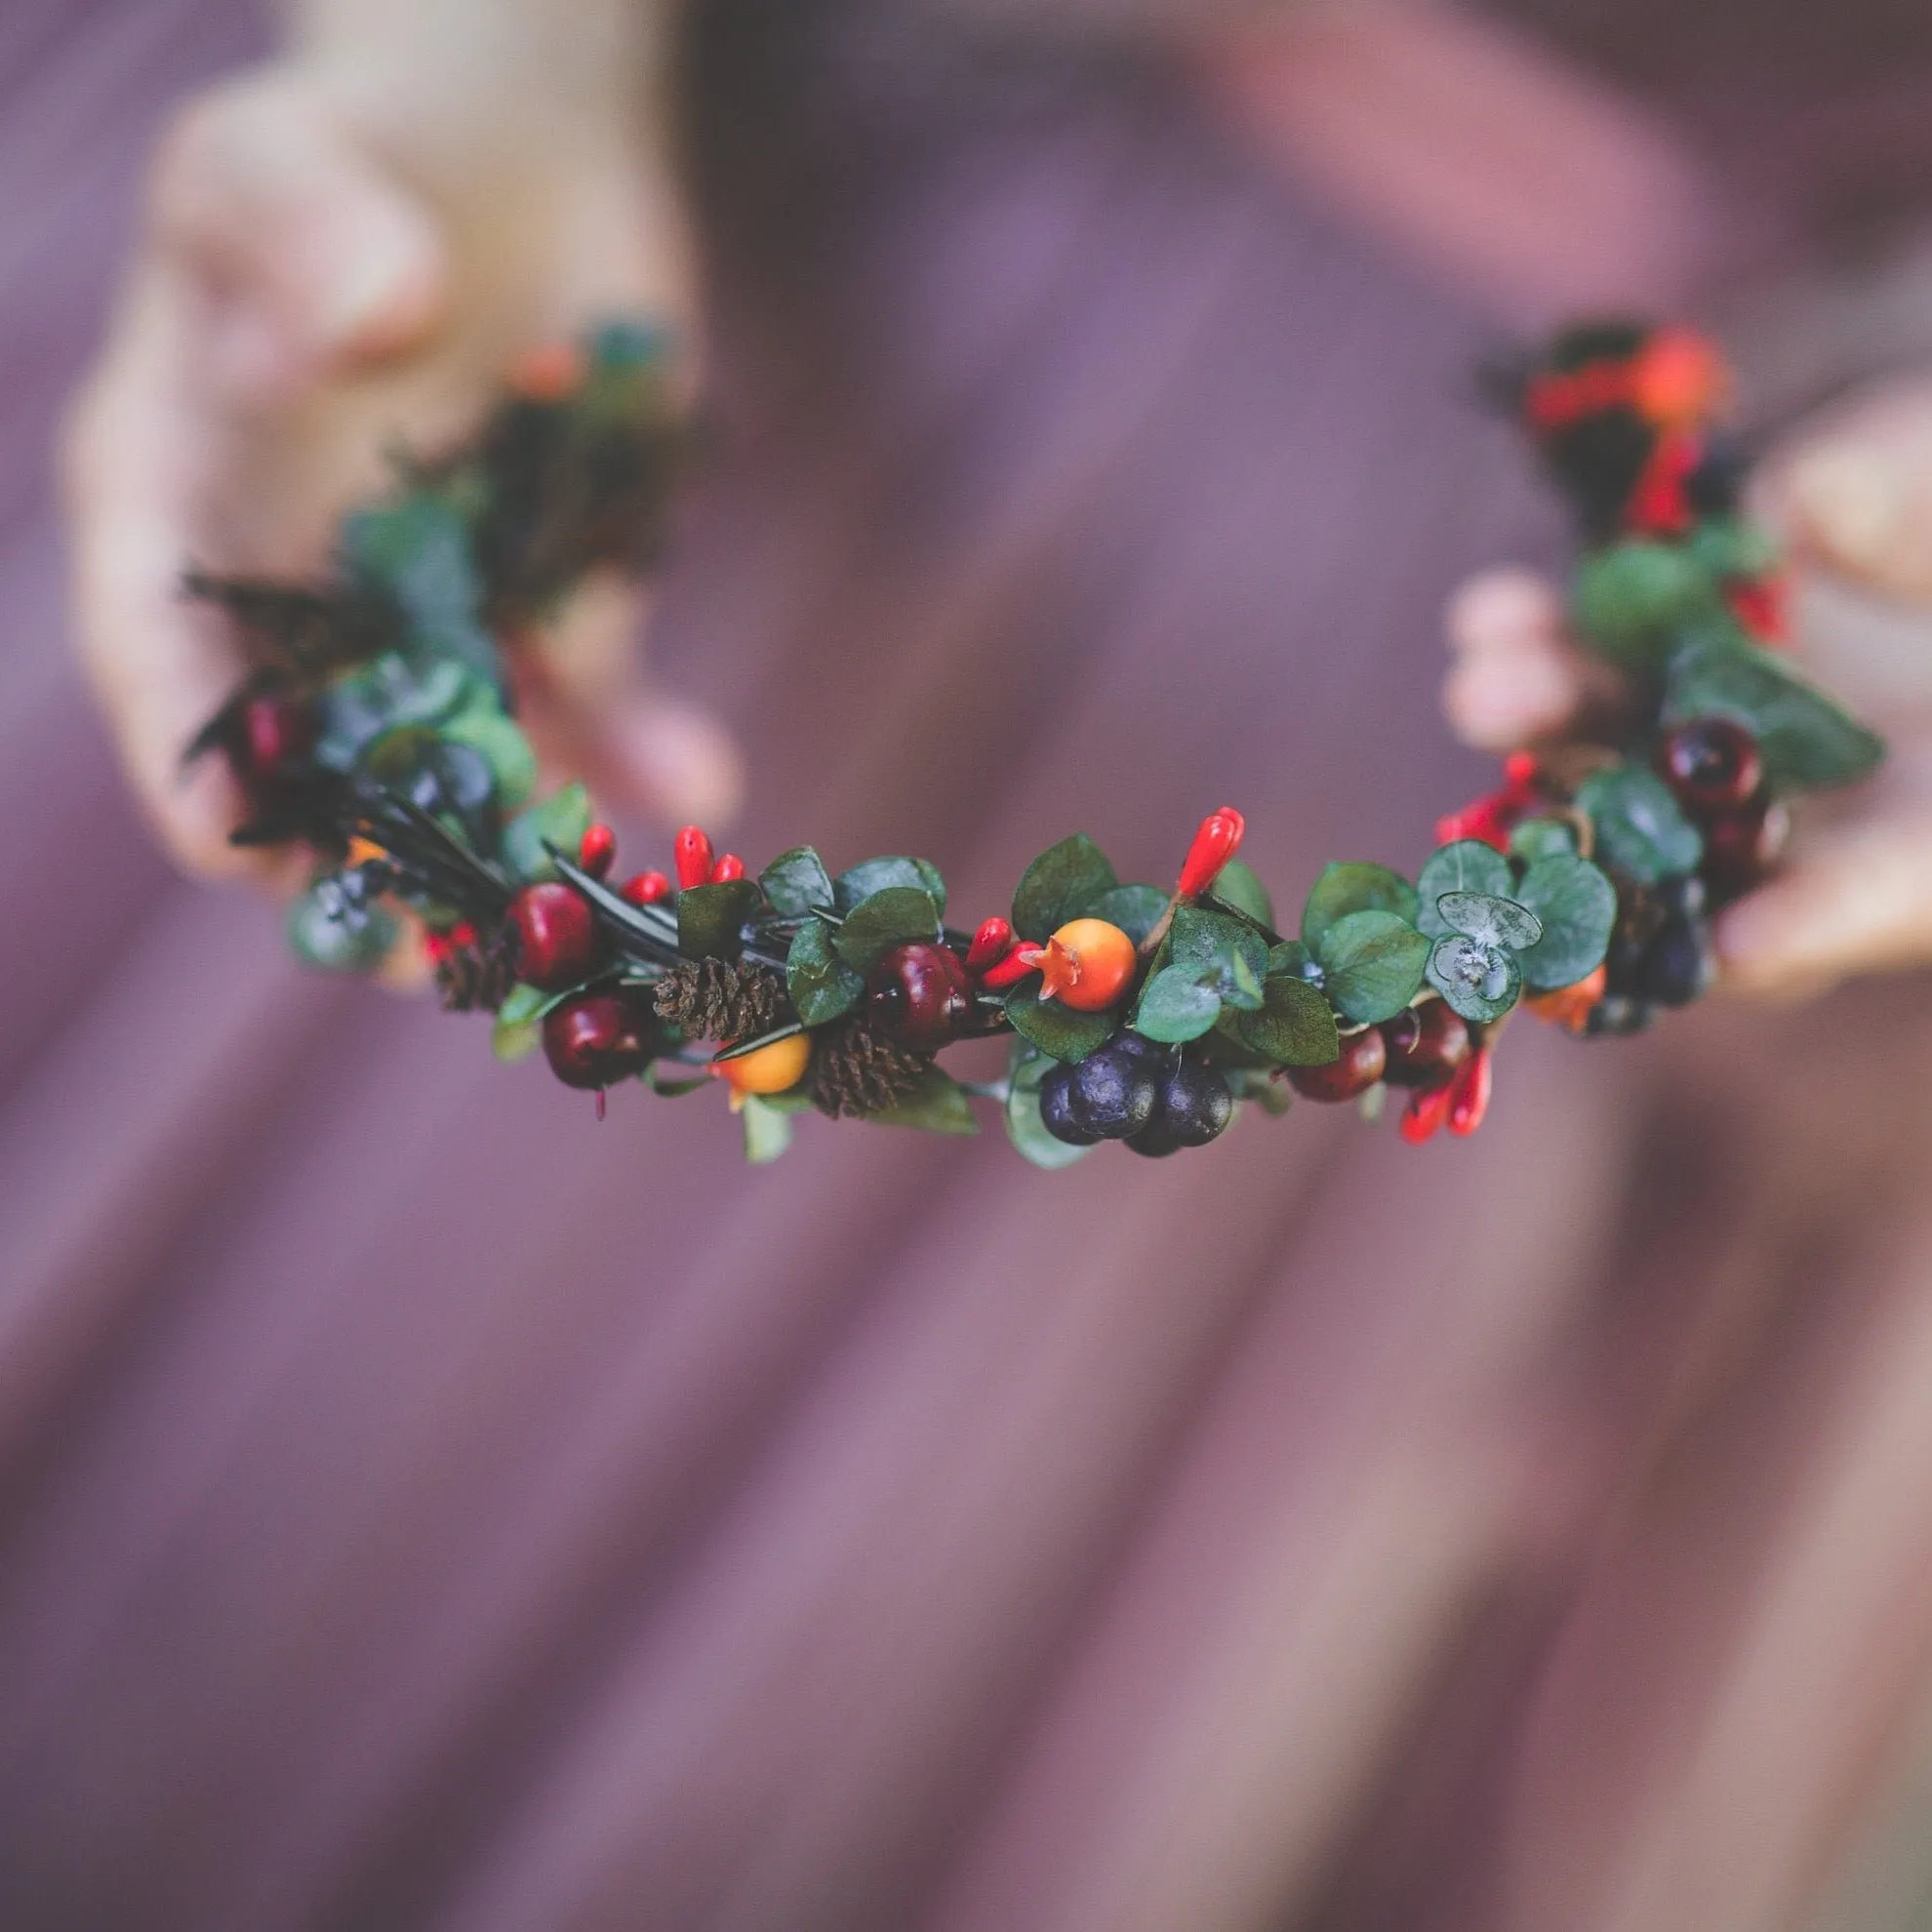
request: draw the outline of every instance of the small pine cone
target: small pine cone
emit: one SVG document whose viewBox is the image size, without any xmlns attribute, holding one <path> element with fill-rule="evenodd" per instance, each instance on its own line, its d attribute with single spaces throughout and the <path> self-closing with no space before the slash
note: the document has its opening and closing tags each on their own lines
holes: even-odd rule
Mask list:
<svg viewBox="0 0 1932 1932">
<path fill-rule="evenodd" d="M 505 946 L 493 942 L 488 947 L 478 944 L 451 947 L 435 962 L 434 977 L 442 1008 L 452 1012 L 500 1009 L 517 980 Z"/>
<path fill-rule="evenodd" d="M 886 1109 L 907 1097 L 934 1064 L 932 1056 L 916 1054 L 860 1022 L 849 1021 L 822 1034 L 815 1060 L 812 1092 L 813 1105 L 829 1117 L 863 1118 Z"/>
<path fill-rule="evenodd" d="M 659 982 L 655 995 L 659 1015 L 688 1038 L 726 1041 L 751 1040 L 786 1023 L 791 1016 L 783 978 L 767 967 L 739 965 L 715 959 L 681 962 Z"/>
</svg>

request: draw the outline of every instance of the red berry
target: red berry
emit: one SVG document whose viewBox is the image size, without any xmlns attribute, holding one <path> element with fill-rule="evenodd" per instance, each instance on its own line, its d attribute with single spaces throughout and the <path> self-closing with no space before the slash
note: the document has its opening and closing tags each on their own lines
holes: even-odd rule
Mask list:
<svg viewBox="0 0 1932 1932">
<path fill-rule="evenodd" d="M 616 834 L 610 825 L 599 823 L 587 826 L 580 844 L 579 865 L 584 871 L 600 880 L 608 874 L 615 860 L 617 845 Z"/>
<path fill-rule="evenodd" d="M 262 696 L 249 700 L 241 710 L 238 760 L 243 781 L 259 781 L 274 777 L 281 768 L 307 752 L 314 740 L 314 724 L 307 707 L 288 696 Z"/>
<path fill-rule="evenodd" d="M 527 886 L 511 903 L 508 918 L 515 937 L 518 978 L 544 990 L 559 990 L 584 981 L 600 961 L 602 949 L 591 909 L 586 900 L 572 887 L 555 881 Z"/>
<path fill-rule="evenodd" d="M 1759 882 L 1780 857 L 1790 832 L 1790 814 L 1783 804 L 1759 800 L 1711 818 L 1702 826 L 1706 850 L 1702 868 L 1713 891 L 1723 898 L 1735 897 Z"/>
<path fill-rule="evenodd" d="M 976 1016 L 972 982 L 962 961 L 949 947 L 930 943 L 911 943 L 895 947 L 885 955 L 869 983 L 868 1015 L 873 1025 L 914 1051 L 936 1051 L 970 1028 Z"/>
<path fill-rule="evenodd" d="M 673 890 L 670 881 L 662 871 L 650 870 L 635 875 L 618 888 L 618 896 L 630 904 L 641 906 L 660 903 L 669 898 Z"/>
<path fill-rule="evenodd" d="M 1493 1056 L 1490 1047 L 1476 1049 L 1450 1083 L 1447 1125 L 1454 1136 L 1465 1137 L 1474 1133 L 1485 1118 L 1491 1096 L 1493 1080 Z"/>
<path fill-rule="evenodd" d="M 1420 1091 L 1413 1094 L 1400 1121 L 1401 1138 L 1410 1145 L 1421 1145 L 1432 1138 L 1448 1117 L 1455 1090 L 1453 1081 Z"/>
<path fill-rule="evenodd" d="M 566 1084 L 581 1089 L 601 1089 L 641 1070 L 653 1056 L 654 1030 L 648 1010 L 636 1001 L 617 992 L 586 994 L 564 1002 L 545 1017 L 543 1027 L 543 1044 L 552 1071 Z"/>
<path fill-rule="evenodd" d="M 1660 752 L 1661 771 L 1681 803 L 1695 815 L 1721 812 L 1743 805 L 1756 796 L 1763 780 L 1763 761 L 1751 733 L 1730 719 L 1711 717 L 1693 720 L 1672 730 L 1665 739 Z"/>
<path fill-rule="evenodd" d="M 713 884 L 731 882 L 744 878 L 745 874 L 745 861 L 736 854 L 727 853 L 716 860 L 710 873 L 708 882 Z"/>
<path fill-rule="evenodd" d="M 1441 1000 L 1437 999 L 1410 1008 L 1381 1028 L 1388 1048 L 1388 1063 L 1384 1077 L 1393 1085 L 1423 1089 L 1435 1085 L 1455 1071 L 1469 1055 L 1471 1040 L 1468 1024 Z"/>
<path fill-rule="evenodd" d="M 1384 1077 L 1388 1052 L 1382 1033 L 1373 1026 L 1342 1038 L 1340 1058 L 1324 1066 L 1289 1067 L 1286 1074 L 1293 1088 L 1306 1098 L 1323 1103 L 1340 1103 L 1356 1098 Z"/>
<path fill-rule="evenodd" d="M 674 865 L 679 888 L 688 890 L 710 882 L 713 864 L 713 848 L 707 836 L 697 825 L 686 825 L 679 830 L 674 841 Z"/>
<path fill-rule="evenodd" d="M 1013 933 L 1010 922 L 1006 918 L 994 917 L 986 920 L 979 928 L 971 944 L 965 962 L 969 972 L 977 974 L 983 973 L 1005 958 L 1012 945 Z"/>
</svg>

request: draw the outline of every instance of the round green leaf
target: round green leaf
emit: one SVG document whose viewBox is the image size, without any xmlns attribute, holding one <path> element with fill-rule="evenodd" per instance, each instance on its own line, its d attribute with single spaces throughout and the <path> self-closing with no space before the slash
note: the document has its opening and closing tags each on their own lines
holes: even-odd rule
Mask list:
<svg viewBox="0 0 1932 1932">
<path fill-rule="evenodd" d="M 1447 927 L 1491 946 L 1503 946 L 1519 951 L 1535 944 L 1542 936 L 1542 922 L 1524 906 L 1510 899 L 1478 892 L 1453 892 L 1439 896 L 1436 908 Z"/>
<path fill-rule="evenodd" d="M 1313 1066 L 1330 1064 L 1339 1057 L 1339 1032 L 1334 1014 L 1322 992 L 1302 978 L 1272 976 L 1265 984 L 1262 1009 L 1237 1015 L 1234 1030 L 1243 1044 L 1277 1066 Z"/>
<path fill-rule="evenodd" d="M 1437 848 L 1424 865 L 1418 880 L 1419 907 L 1414 923 L 1425 936 L 1434 939 L 1452 930 L 1439 911 L 1439 900 L 1446 894 L 1468 892 L 1508 899 L 1514 891 L 1513 871 L 1505 856 L 1481 840 L 1458 840 Z"/>
<path fill-rule="evenodd" d="M 835 908 L 843 914 L 873 894 L 894 887 L 922 889 L 929 893 L 943 916 L 946 902 L 946 886 L 938 868 L 926 860 L 901 856 L 888 856 L 863 862 L 837 876 L 833 886 Z"/>
<path fill-rule="evenodd" d="M 832 881 L 816 849 L 803 845 L 784 853 L 770 863 L 760 874 L 759 882 L 775 911 L 785 918 L 804 918 L 816 908 L 830 909 L 835 906 Z"/>
<path fill-rule="evenodd" d="M 1633 538 L 1583 558 L 1574 578 L 1573 611 L 1581 635 L 1597 653 L 1623 668 L 1643 672 L 1659 670 L 1682 630 L 1723 610 L 1714 579 L 1697 556 L 1680 544 Z"/>
<path fill-rule="evenodd" d="M 1696 826 L 1685 817 L 1666 784 L 1646 767 L 1622 764 L 1590 775 L 1577 789 L 1577 805 L 1590 817 L 1596 832 L 1596 847 L 1606 860 L 1641 883 L 1654 883 L 1663 878 L 1695 871 L 1702 856 L 1704 842 Z"/>
<path fill-rule="evenodd" d="M 1077 833 L 1042 853 L 1029 865 L 1016 889 L 1012 906 L 1012 924 L 1019 937 L 1042 943 L 1062 925 L 1077 917 L 1095 916 L 1098 904 L 1117 885 L 1113 867 L 1091 838 Z"/>
<path fill-rule="evenodd" d="M 791 1147 L 792 1125 L 787 1112 L 772 1107 L 758 1096 L 745 1096 L 741 1110 L 746 1161 L 755 1165 L 767 1164 L 781 1157 Z"/>
<path fill-rule="evenodd" d="M 1506 948 L 1488 946 L 1464 934 L 1451 933 L 1436 941 L 1428 960 L 1428 979 L 1454 1011 L 1471 1023 L 1487 1023 L 1500 1018 L 1517 1002 L 1523 979 L 1513 955 Z"/>
<path fill-rule="evenodd" d="M 398 936 L 394 919 L 380 907 L 371 909 L 358 926 L 331 916 L 312 891 L 297 899 L 289 907 L 284 926 L 292 949 L 304 964 L 328 972 L 350 973 L 370 971 L 385 957 Z"/>
<path fill-rule="evenodd" d="M 1040 1113 L 1039 1085 L 1046 1072 L 1058 1064 L 1053 1058 L 1036 1051 L 1023 1040 L 1016 1040 L 1009 1064 L 1009 1088 L 1004 1116 L 1009 1141 L 1026 1160 L 1038 1167 L 1052 1171 L 1069 1166 L 1094 1151 L 1093 1147 L 1077 1147 L 1060 1140 L 1047 1131 Z"/>
<path fill-rule="evenodd" d="M 762 906 L 762 895 L 755 881 L 741 879 L 690 888 L 678 894 L 676 905 L 677 942 L 680 953 L 688 959 L 714 958 L 736 961 L 743 947 L 743 927 Z"/>
<path fill-rule="evenodd" d="M 1409 1004 L 1421 986 L 1429 952 L 1429 941 L 1406 920 L 1388 910 L 1366 910 L 1348 914 L 1326 930 L 1317 950 L 1324 973 L 1324 990 L 1336 1009 L 1351 1021 L 1368 1025 L 1391 1018 Z"/>
<path fill-rule="evenodd" d="M 939 934 L 939 908 L 924 888 L 893 886 L 872 894 L 854 907 L 834 934 L 833 946 L 845 963 L 864 975 L 869 975 L 887 951 L 902 944 L 935 941 Z"/>
<path fill-rule="evenodd" d="M 1201 983 L 1189 970 L 1175 964 L 1154 975 L 1145 986 L 1133 1022 L 1134 1030 L 1147 1038 L 1165 1044 L 1193 1040 L 1211 1029 L 1220 1016 L 1223 1001 L 1212 986 Z"/>
<path fill-rule="evenodd" d="M 1233 907 L 1261 925 L 1272 929 L 1273 911 L 1270 897 L 1253 869 L 1242 861 L 1234 859 L 1226 864 L 1212 885 L 1210 897 L 1226 906 Z"/>
<path fill-rule="evenodd" d="M 1552 817 L 1541 817 L 1523 821 L 1510 833 L 1509 858 L 1526 865 L 1532 865 L 1545 858 L 1574 855 L 1578 852 L 1577 830 L 1568 820 Z"/>
<path fill-rule="evenodd" d="M 787 993 L 795 1013 L 809 1026 L 820 1026 L 844 1015 L 857 1005 L 865 988 L 864 979 L 838 957 L 832 946 L 830 930 L 815 918 L 800 927 L 790 946 L 786 967 Z"/>
<path fill-rule="evenodd" d="M 526 882 L 554 879 L 558 876 L 546 845 L 553 845 L 568 855 L 576 855 L 590 822 L 591 807 L 588 794 L 583 784 L 573 784 L 521 811 L 505 827 L 503 842 L 503 858 L 519 879 Z"/>
<path fill-rule="evenodd" d="M 1530 866 L 1516 890 L 1519 902 L 1530 908 L 1542 922 L 1542 940 L 1520 953 L 1519 962 L 1528 985 L 1535 989 L 1551 989 L 1572 985 L 1592 973 L 1605 956 L 1616 919 L 1616 892 L 1610 881 L 1596 866 L 1572 855 L 1558 855 L 1541 859 Z"/>
<path fill-rule="evenodd" d="M 1169 895 L 1157 886 L 1137 883 L 1116 886 L 1103 895 L 1093 906 L 1092 915 L 1107 921 L 1125 931 L 1138 948 L 1166 910 Z"/>
<path fill-rule="evenodd" d="M 534 788 L 538 774 L 536 755 L 525 734 L 513 720 L 494 709 L 473 708 L 439 727 L 442 738 L 468 745 L 483 756 L 491 769 L 497 800 L 504 809 L 512 809 L 524 803 Z"/>
<path fill-rule="evenodd" d="M 1267 944 L 1252 927 L 1232 916 L 1184 905 L 1177 910 L 1166 956 L 1187 978 L 1210 986 L 1218 997 L 1243 1009 L 1253 1010 L 1261 1005 L 1262 984 L 1268 970 Z"/>
<path fill-rule="evenodd" d="M 1053 1058 L 1069 1063 L 1082 1061 L 1110 1037 L 1115 1026 L 1110 1013 L 1083 1013 L 1054 1000 L 1042 1000 L 1034 987 L 1021 987 L 1007 997 L 1006 1016 L 1017 1032 Z"/>
<path fill-rule="evenodd" d="M 1375 864 L 1349 863 L 1327 865 L 1310 891 L 1303 912 L 1302 939 L 1318 955 L 1322 937 L 1338 920 L 1359 911 L 1375 910 L 1392 913 L 1413 924 L 1418 912 L 1418 890 L 1392 869 Z"/>
<path fill-rule="evenodd" d="M 893 1107 L 867 1115 L 868 1120 L 876 1124 L 912 1128 L 952 1136 L 970 1136 L 980 1133 L 980 1125 L 963 1088 L 941 1068 L 932 1066 L 921 1076 L 916 1088 Z"/>
</svg>

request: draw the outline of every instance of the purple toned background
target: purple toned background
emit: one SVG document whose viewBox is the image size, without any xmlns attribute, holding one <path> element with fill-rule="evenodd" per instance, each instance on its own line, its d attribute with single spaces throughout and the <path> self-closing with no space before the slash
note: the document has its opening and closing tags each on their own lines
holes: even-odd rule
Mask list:
<svg viewBox="0 0 1932 1932">
<path fill-rule="evenodd" d="M 1247 1122 L 1213 1156 L 1035 1176 L 1004 1149 L 807 1125 L 785 1163 L 747 1173 L 721 1107 L 617 1095 L 606 1126 L 536 1067 L 495 1067 L 478 1025 L 297 975 L 262 906 L 176 883 L 141 838 L 66 653 L 48 435 L 98 333 L 151 134 L 170 101 L 264 45 L 262 22 L 231 0 L 12 0 L 0 20 L 0 1924 L 13 1928 L 730 1928 L 730 1932 L 1757 1929 L 1795 1922 L 1897 1772 L 1932 1647 L 1932 1245 L 1922 1186 L 1932 1058 L 1917 982 L 1779 1019 L 1713 1011 L 1614 1054 L 1513 1034 L 1492 1128 L 1421 1157 L 1334 1114 Z M 685 514 L 658 658 L 734 718 L 759 773 L 743 850 L 926 851 L 978 917 L 1048 834 L 1087 825 L 1134 876 L 1163 872 L 1205 807 L 1239 801 L 1265 870 L 1285 887 L 1338 855 L 1416 861 L 1434 813 L 1482 782 L 1434 715 L 1439 603 L 1464 570 L 1503 555 L 1554 556 L 1556 533 L 1507 436 L 1467 406 L 1476 317 L 1311 206 L 1156 68 L 1065 60 L 964 73 L 799 26 L 712 44 L 708 192 L 726 259 L 724 455 Z M 1715 178 L 1752 184 L 1710 129 Z"/>
</svg>

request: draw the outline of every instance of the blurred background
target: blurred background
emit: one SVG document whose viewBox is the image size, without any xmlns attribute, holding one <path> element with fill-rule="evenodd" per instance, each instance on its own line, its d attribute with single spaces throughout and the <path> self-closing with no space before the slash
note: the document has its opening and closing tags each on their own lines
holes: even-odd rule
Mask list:
<svg viewBox="0 0 1932 1932">
<path fill-rule="evenodd" d="M 50 447 L 138 235 L 152 144 L 185 98 L 273 51 L 283 25 L 248 0 L 7 0 L 0 22 L 0 1924 L 16 1929 L 878 1932 L 1906 1932 L 1932 1919 L 1932 1037 L 1911 977 L 1774 1013 L 1717 1002 L 1628 1046 L 1512 1034 L 1489 1128 L 1418 1154 L 1340 1109 L 1247 1121 L 1209 1156 L 1035 1174 L 992 1136 L 968 1146 L 807 1123 L 786 1161 L 747 1171 L 722 1102 L 616 1095 L 605 1125 L 536 1065 L 494 1066 L 479 1023 L 295 970 L 262 900 L 180 880 L 142 830 L 74 662 Z M 1050 837 L 1089 828 L 1130 876 L 1163 876 L 1205 809 L 1238 802 L 1264 876 L 1289 889 L 1333 858 L 1419 862 L 1434 817 L 1486 782 L 1436 715 L 1443 599 L 1476 566 L 1562 560 L 1562 526 L 1469 380 L 1479 353 L 1561 313 L 1605 303 L 1696 313 L 1731 343 L 1760 422 L 1932 347 L 1932 22 L 1917 0 L 1587 0 L 1305 9 L 941 0 L 695 0 L 674 69 L 721 436 L 681 516 L 651 636 L 655 671 L 729 722 L 751 773 L 735 850 L 927 853 L 977 920 Z M 662 864 L 666 831 L 635 821 L 625 856 Z M 425 11 L 462 60 L 463 0 Z"/>
</svg>

